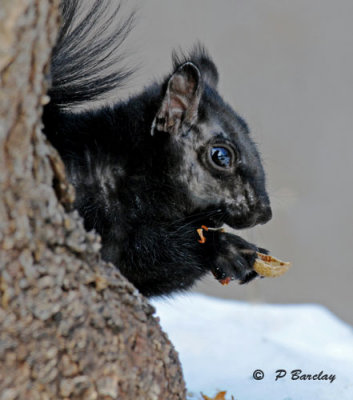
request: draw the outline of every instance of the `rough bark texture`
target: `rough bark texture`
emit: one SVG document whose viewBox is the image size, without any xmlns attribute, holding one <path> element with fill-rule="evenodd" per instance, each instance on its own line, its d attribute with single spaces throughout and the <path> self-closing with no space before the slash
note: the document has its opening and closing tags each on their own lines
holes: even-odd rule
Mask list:
<svg viewBox="0 0 353 400">
<path fill-rule="evenodd" d="M 69 398 L 100 399 L 185 399 L 185 390 L 177 355 L 168 339 L 153 316 L 153 309 L 117 271 L 114 267 L 101 261 L 99 254 L 99 239 L 94 234 L 85 232 L 77 212 L 70 210 L 73 193 L 65 178 L 63 165 L 53 149 L 48 145 L 40 131 L 41 106 L 46 100 L 44 74 L 58 27 L 58 0 L 0 0 L 0 274 L 0 399 L 60 399 Z"/>
</svg>

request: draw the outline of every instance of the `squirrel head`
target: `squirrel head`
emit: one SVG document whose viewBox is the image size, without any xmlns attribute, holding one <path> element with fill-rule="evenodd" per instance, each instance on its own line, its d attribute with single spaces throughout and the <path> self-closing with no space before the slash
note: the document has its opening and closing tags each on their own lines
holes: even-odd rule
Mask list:
<svg viewBox="0 0 353 400">
<path fill-rule="evenodd" d="M 160 106 L 152 124 L 151 135 L 163 135 L 169 146 L 170 153 L 178 154 L 177 158 L 173 156 L 166 171 L 174 185 L 182 188 L 187 199 L 186 208 L 189 215 L 198 212 L 209 212 L 212 216 L 212 210 L 217 210 L 210 219 L 211 225 L 218 226 L 225 223 L 234 228 L 244 228 L 267 222 L 272 216 L 269 198 L 265 186 L 265 175 L 259 153 L 250 136 L 247 125 L 230 106 L 225 103 L 217 91 L 218 73 L 215 65 L 203 48 L 199 46 L 187 57 L 182 58 L 174 56 L 174 72 L 165 82 L 163 95 Z"/>
</svg>

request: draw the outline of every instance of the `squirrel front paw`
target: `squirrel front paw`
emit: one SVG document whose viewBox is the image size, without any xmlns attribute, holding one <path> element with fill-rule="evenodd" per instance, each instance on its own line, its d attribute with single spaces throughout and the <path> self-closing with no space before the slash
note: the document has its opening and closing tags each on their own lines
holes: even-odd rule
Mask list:
<svg viewBox="0 0 353 400">
<path fill-rule="evenodd" d="M 239 280 L 242 285 L 254 279 L 258 275 L 253 268 L 257 256 L 257 252 L 268 253 L 265 249 L 260 249 L 256 246 L 233 234 L 217 232 L 208 242 L 209 246 L 211 246 L 212 258 L 211 270 L 217 280 L 226 285 L 231 280 Z"/>
</svg>

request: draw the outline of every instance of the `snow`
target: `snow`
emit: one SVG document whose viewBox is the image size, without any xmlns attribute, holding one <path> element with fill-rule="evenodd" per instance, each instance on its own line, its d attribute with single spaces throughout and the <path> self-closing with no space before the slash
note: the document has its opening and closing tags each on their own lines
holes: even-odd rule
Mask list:
<svg viewBox="0 0 353 400">
<path fill-rule="evenodd" d="M 177 297 L 171 300 L 155 300 L 153 303 L 161 320 L 162 327 L 167 333 L 179 354 L 189 395 L 190 399 L 200 399 L 200 392 L 212 397 L 220 390 L 227 390 L 227 399 L 233 395 L 235 400 L 353 400 L 353 329 L 320 305 L 283 305 L 257 304 L 213 298 L 198 294 L 191 294 Z M 292 380 L 291 370 L 302 369 L 302 374 L 316 376 L 322 371 L 320 378 L 331 378 L 332 382 L 328 379 L 314 380 Z M 253 372 L 260 368 L 264 373 L 264 378 L 260 380 L 253 379 Z M 276 381 L 276 372 L 279 368 L 287 371 L 286 376 Z"/>
</svg>

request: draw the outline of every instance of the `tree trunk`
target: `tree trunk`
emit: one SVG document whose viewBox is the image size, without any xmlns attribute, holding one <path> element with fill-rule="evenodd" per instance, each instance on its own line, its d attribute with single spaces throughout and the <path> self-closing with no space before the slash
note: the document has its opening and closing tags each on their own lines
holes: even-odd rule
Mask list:
<svg viewBox="0 0 353 400">
<path fill-rule="evenodd" d="M 177 353 L 153 316 L 154 309 L 119 273 L 112 265 L 103 262 L 99 255 L 100 241 L 95 234 L 86 232 L 76 211 L 72 210 L 73 190 L 66 180 L 63 165 L 55 150 L 50 147 L 41 132 L 41 119 L 42 105 L 47 101 L 44 75 L 47 70 L 51 47 L 54 43 L 59 21 L 57 0 L 0 0 L 0 270 L 0 400 L 21 399 L 144 399 L 185 399 L 185 390 Z"/>
</svg>

